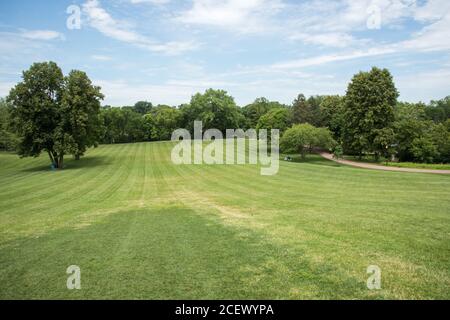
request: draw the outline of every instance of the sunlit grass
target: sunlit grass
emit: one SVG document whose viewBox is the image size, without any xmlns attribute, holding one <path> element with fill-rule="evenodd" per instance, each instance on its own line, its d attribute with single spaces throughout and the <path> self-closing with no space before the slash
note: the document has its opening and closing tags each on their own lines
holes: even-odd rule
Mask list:
<svg viewBox="0 0 450 320">
<path fill-rule="evenodd" d="M 13 154 L 0 153 L 0 298 L 53 298 L 214 299 L 252 298 L 271 299 L 345 299 L 427 299 L 450 298 L 450 178 L 446 176 L 365 170 L 341 165 L 311 155 L 305 162 L 282 162 L 277 176 L 261 176 L 257 165 L 197 165 L 175 166 L 170 161 L 171 143 L 142 143 L 125 145 L 103 146 L 91 151 L 79 162 L 68 160 L 64 171 L 51 171 L 46 157 L 20 160 Z M 382 271 L 382 291 L 369 291 L 366 286 L 368 265 L 378 265 Z M 80 265 L 82 290 L 69 291 L 66 287 L 66 268 L 70 265 Z"/>
</svg>

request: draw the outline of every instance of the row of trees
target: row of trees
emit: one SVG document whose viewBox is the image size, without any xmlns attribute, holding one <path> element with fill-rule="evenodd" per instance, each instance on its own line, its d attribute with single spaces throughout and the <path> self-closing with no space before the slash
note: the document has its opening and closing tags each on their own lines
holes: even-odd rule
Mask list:
<svg viewBox="0 0 450 320">
<path fill-rule="evenodd" d="M 185 128 L 192 131 L 195 119 L 203 121 L 204 130 L 215 128 L 224 131 L 229 128 L 279 129 L 285 136 L 282 145 L 285 152 L 297 151 L 303 154 L 312 147 L 336 147 L 348 154 L 360 155 L 371 154 L 376 158 L 383 156 L 387 157 L 396 154 L 401 161 L 436 162 L 450 162 L 450 97 L 427 104 L 397 103 L 398 93 L 389 70 L 374 68 L 369 71 L 356 74 L 349 85 L 345 96 L 314 96 L 307 98 L 301 93 L 289 106 L 260 97 L 245 107 L 238 107 L 233 98 L 224 91 L 210 89 L 194 95 L 189 103 L 175 107 L 164 105 L 153 106 L 151 102 L 141 101 L 132 106 L 118 108 L 109 106 L 100 107 L 100 102 L 103 98 L 99 87 L 94 86 L 84 72 L 75 70 L 64 76 L 60 68 L 53 62 L 33 64 L 30 69 L 23 73 L 23 81 L 12 89 L 7 99 L 0 101 L 0 149 L 17 149 L 21 156 L 37 156 L 43 151 L 48 153 L 51 160 L 58 168 L 62 167 L 64 156 L 70 154 L 78 158 L 83 155 L 86 149 L 99 143 L 123 143 L 145 141 L 169 140 L 173 131 L 178 128 Z"/>
</svg>

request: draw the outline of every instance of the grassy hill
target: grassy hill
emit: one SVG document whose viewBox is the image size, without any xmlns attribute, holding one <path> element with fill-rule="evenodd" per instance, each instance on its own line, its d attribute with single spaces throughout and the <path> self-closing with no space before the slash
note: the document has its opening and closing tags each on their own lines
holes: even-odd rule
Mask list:
<svg viewBox="0 0 450 320">
<path fill-rule="evenodd" d="M 0 298 L 60 298 L 207 299 L 256 298 L 260 299 L 343 298 L 418 299 L 450 298 L 450 180 L 448 176 L 373 171 L 342 166 L 311 156 L 306 163 L 282 162 L 277 176 L 261 176 L 257 166 L 174 166 L 170 160 L 171 143 L 141 143 L 98 147 L 80 161 L 68 160 L 64 171 L 50 171 L 47 157 L 20 160 L 13 154 L 0 153 Z M 366 286 L 368 265 L 378 265 L 382 271 L 382 291 L 369 291 Z M 80 265 L 82 289 L 70 291 L 66 287 L 68 265 Z"/>
</svg>

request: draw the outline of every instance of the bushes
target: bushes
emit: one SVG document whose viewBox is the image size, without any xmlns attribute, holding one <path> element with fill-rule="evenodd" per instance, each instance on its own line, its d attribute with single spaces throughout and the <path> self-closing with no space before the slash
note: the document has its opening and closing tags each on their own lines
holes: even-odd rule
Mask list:
<svg viewBox="0 0 450 320">
<path fill-rule="evenodd" d="M 303 159 L 305 159 L 307 151 L 311 151 L 315 148 L 323 148 L 328 149 L 332 148 L 336 144 L 329 130 L 325 128 L 317 128 L 309 124 L 302 124 L 296 125 L 286 131 L 282 137 L 280 142 L 282 153 L 300 153 Z"/>
</svg>

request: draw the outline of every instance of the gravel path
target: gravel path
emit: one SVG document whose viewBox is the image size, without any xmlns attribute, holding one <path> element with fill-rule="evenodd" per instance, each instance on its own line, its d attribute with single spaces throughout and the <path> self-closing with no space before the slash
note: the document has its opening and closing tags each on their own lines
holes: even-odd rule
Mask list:
<svg viewBox="0 0 450 320">
<path fill-rule="evenodd" d="M 386 166 L 367 163 L 339 159 L 335 159 L 332 154 L 325 152 L 318 152 L 323 158 L 339 163 L 355 167 L 377 170 L 390 171 L 408 172 L 413 173 L 421 173 L 444 174 L 450 174 L 450 170 L 421 169 L 410 168 L 392 167 Z"/>
</svg>

